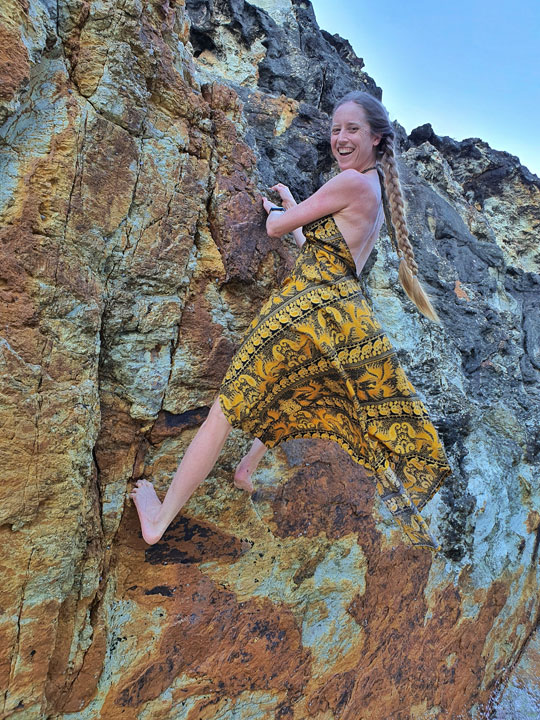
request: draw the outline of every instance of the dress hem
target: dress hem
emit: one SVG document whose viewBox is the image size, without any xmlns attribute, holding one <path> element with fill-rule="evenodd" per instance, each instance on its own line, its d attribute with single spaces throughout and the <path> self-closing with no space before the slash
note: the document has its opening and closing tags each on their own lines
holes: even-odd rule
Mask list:
<svg viewBox="0 0 540 720">
<path fill-rule="evenodd" d="M 356 463 L 376 477 L 378 472 L 367 462 L 353 451 L 349 444 L 338 435 L 325 431 L 300 432 L 289 435 L 285 438 L 272 442 L 264 439 L 265 433 L 258 435 L 251 430 L 246 430 L 235 415 L 223 407 L 222 396 L 218 395 L 220 406 L 228 422 L 234 429 L 238 429 L 260 440 L 268 450 L 290 440 L 299 439 L 321 439 L 336 442 L 349 456 Z M 419 512 L 434 496 L 443 484 L 445 479 L 453 472 L 449 466 L 442 466 L 437 476 L 429 496 L 424 499 L 422 503 L 417 505 L 412 501 L 415 509 Z M 412 542 L 409 536 L 409 543 L 414 547 L 426 547 L 435 554 L 442 550 L 440 543 L 436 545 L 426 542 Z M 399 514 L 392 515 L 399 525 Z"/>
</svg>

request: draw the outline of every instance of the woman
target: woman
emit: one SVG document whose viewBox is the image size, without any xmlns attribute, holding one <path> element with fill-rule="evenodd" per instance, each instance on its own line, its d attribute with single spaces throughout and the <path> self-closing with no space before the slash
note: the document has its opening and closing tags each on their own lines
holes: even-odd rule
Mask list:
<svg viewBox="0 0 540 720">
<path fill-rule="evenodd" d="M 144 539 L 150 544 L 157 542 L 176 514 L 212 469 L 233 425 L 250 432 L 257 438 L 235 472 L 235 485 L 252 492 L 251 476 L 266 449 L 292 437 L 328 438 L 338 442 L 354 460 L 375 474 L 377 490 L 412 544 L 440 550 L 419 512 L 451 471 L 440 441 L 422 403 L 399 364 L 396 354 L 364 299 L 357 277 L 367 260 L 383 223 L 383 204 L 389 231 L 395 230 L 394 244 L 400 258 L 399 277 L 404 289 L 423 314 L 439 323 L 437 315 L 416 277 L 417 267 L 408 237 L 402 194 L 394 158 L 393 131 L 386 110 L 379 101 L 364 92 L 351 92 L 337 103 L 332 119 L 331 151 L 341 171 L 311 196 L 297 205 L 286 185 L 275 185 L 284 205 L 276 206 L 263 197 L 268 236 L 278 237 L 291 232 L 302 249 L 291 275 L 268 301 L 252 323 L 224 378 L 218 397 L 185 454 L 161 504 L 150 482 L 140 479 L 131 494 L 138 511 Z"/>
</svg>

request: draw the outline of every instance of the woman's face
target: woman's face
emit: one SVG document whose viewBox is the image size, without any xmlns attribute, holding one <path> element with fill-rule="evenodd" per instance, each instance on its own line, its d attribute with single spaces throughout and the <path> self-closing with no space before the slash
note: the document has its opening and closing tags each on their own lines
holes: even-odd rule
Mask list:
<svg viewBox="0 0 540 720">
<path fill-rule="evenodd" d="M 374 148 L 380 141 L 380 136 L 373 136 L 368 125 L 363 107 L 352 101 L 349 101 L 338 107 L 333 116 L 332 121 L 330 142 L 332 153 L 338 163 L 340 170 L 351 168 L 359 170 L 364 169 L 375 162 Z"/>
</svg>

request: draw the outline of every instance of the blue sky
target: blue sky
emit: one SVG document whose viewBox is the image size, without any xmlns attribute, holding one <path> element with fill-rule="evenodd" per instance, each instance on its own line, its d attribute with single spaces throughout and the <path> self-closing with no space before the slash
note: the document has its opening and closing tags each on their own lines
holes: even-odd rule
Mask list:
<svg viewBox="0 0 540 720">
<path fill-rule="evenodd" d="M 519 157 L 520 162 L 540 177 L 540 0 L 454 0 L 450 3 L 440 3 L 433 0 L 382 0 L 311 0 L 319 26 L 331 33 L 337 33 L 350 41 L 357 55 L 364 59 L 364 69 L 383 90 L 382 100 L 392 119 L 396 119 L 408 131 L 429 121 L 437 135 L 447 135 L 457 140 L 478 136 L 496 150 L 504 150 Z"/>
</svg>

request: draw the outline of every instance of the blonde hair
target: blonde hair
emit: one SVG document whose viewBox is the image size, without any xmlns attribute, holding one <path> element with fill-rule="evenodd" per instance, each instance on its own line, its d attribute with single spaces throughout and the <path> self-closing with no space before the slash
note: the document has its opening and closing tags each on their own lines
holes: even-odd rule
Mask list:
<svg viewBox="0 0 540 720">
<path fill-rule="evenodd" d="M 366 92 L 354 91 L 347 94 L 336 103 L 334 111 L 346 102 L 354 102 L 363 108 L 372 134 L 382 136 L 379 144 L 375 146 L 377 160 L 376 165 L 380 180 L 385 218 L 388 231 L 394 247 L 400 260 L 398 274 L 400 282 L 405 292 L 423 315 L 440 324 L 440 320 L 417 276 L 418 268 L 410 241 L 405 213 L 404 200 L 395 159 L 394 139 L 395 135 L 387 112 L 381 102 Z"/>
</svg>

